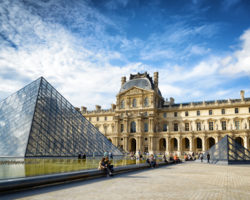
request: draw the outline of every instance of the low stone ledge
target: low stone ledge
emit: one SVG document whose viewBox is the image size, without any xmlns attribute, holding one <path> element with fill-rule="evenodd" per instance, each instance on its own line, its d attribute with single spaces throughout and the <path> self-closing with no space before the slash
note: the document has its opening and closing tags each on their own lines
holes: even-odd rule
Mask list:
<svg viewBox="0 0 250 200">
<path fill-rule="evenodd" d="M 37 176 L 30 177 L 14 178 L 6 180 L 0 180 L 0 193 L 3 193 L 22 189 L 26 189 L 39 186 L 43 186 L 51 184 L 57 184 L 65 182 L 67 182 L 75 180 L 85 180 L 106 176 L 104 172 L 104 171 L 96 169 L 89 169 L 91 170 L 86 170 L 71 172 L 67 172 L 63 173 L 53 174 Z M 121 166 L 114 168 L 114 175 L 117 174 L 129 172 L 149 168 L 149 164 L 145 163 L 140 164 L 130 165 L 125 166 Z M 165 163 L 166 162 L 161 162 L 157 164 L 160 166 L 172 164 L 173 164 L 173 162 Z"/>
</svg>

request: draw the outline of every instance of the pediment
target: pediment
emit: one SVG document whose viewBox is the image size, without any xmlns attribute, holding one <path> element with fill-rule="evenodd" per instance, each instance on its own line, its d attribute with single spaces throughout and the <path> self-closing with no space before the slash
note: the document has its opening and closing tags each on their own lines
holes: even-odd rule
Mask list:
<svg viewBox="0 0 250 200">
<path fill-rule="evenodd" d="M 150 92 L 151 92 L 152 94 L 153 90 L 151 91 L 136 87 L 136 86 L 133 87 L 119 94 L 119 96 L 123 95 L 121 96 L 133 95 L 144 94 Z"/>
</svg>

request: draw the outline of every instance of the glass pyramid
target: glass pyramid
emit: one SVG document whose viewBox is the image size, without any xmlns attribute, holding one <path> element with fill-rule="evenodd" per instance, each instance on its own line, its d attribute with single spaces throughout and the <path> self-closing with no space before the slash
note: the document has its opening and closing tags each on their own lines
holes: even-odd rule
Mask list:
<svg viewBox="0 0 250 200">
<path fill-rule="evenodd" d="M 239 144 L 232 138 L 230 136 L 226 135 L 226 136 L 222 138 L 219 142 L 212 146 L 204 155 L 204 160 L 207 160 L 207 155 L 209 152 L 210 156 L 210 162 L 216 164 L 250 164 L 250 151 Z"/>
<path fill-rule="evenodd" d="M 88 156 L 97 155 L 102 155 L 105 151 L 109 152 L 110 151 L 115 155 L 122 155 L 122 153 L 78 111 L 54 88 L 42 77 L 41 77 L 1 102 L 0 103 L 0 157 L 42 157 L 47 156 L 54 157 L 76 156 L 80 153 Z"/>
</svg>

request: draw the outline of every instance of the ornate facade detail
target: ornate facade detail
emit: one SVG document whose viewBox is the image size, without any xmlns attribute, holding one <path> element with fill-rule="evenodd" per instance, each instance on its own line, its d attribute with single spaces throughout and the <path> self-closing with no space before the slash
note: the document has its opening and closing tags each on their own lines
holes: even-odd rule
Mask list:
<svg viewBox="0 0 250 200">
<path fill-rule="evenodd" d="M 154 73 L 154 78 L 151 78 L 147 72 L 140 74 L 130 75 L 130 79 L 126 81 L 126 77 L 122 77 L 120 91 L 116 97 L 117 106 L 113 105 L 111 109 L 103 110 L 99 105 L 95 111 L 87 111 L 87 107 L 82 107 L 81 112 L 92 123 L 117 146 L 127 152 L 146 152 L 153 153 L 180 154 L 195 152 L 204 152 L 226 135 L 233 137 L 246 148 L 250 149 L 250 98 L 244 98 L 245 92 L 241 91 L 241 95 L 239 99 L 234 99 L 210 101 L 193 102 L 182 104 L 174 104 L 174 100 L 171 96 L 170 101 L 164 100 L 158 87 L 159 83 L 158 73 Z"/>
</svg>

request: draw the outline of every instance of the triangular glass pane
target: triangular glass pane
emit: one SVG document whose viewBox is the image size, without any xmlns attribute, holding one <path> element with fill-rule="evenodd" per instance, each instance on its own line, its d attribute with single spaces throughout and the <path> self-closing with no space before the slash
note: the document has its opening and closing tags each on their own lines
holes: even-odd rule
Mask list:
<svg viewBox="0 0 250 200">
<path fill-rule="evenodd" d="M 122 155 L 122 153 L 101 133 L 78 111 L 42 77 L 41 85 L 40 87 L 35 111 L 28 145 L 26 155 L 31 157 L 36 156 L 77 156 L 79 153 L 89 155 L 102 155 L 106 151 L 110 151 L 115 155 Z"/>
<path fill-rule="evenodd" d="M 24 157 L 26 149 L 32 121 L 33 116 L 41 78 L 40 78 L 13 94 L 7 98 L 0 102 L 0 157 Z"/>
</svg>

